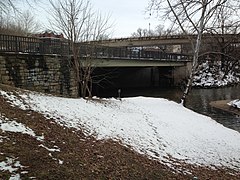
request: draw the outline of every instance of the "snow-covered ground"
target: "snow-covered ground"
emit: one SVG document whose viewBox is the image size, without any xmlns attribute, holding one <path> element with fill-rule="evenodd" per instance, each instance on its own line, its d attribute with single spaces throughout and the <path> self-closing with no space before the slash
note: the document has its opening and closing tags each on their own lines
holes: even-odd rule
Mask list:
<svg viewBox="0 0 240 180">
<path fill-rule="evenodd" d="M 153 158 L 170 165 L 174 164 L 171 158 L 180 160 L 187 163 L 213 167 L 216 166 L 223 166 L 238 170 L 240 170 L 240 133 L 224 127 L 220 124 L 208 117 L 196 113 L 174 102 L 159 98 L 148 98 L 144 97 L 128 98 L 121 99 L 122 101 L 114 99 L 99 99 L 88 101 L 81 99 L 73 99 L 48 96 L 36 93 L 20 94 L 24 101 L 21 100 L 15 96 L 0 90 L 0 94 L 9 100 L 12 104 L 21 108 L 34 110 L 43 114 L 48 118 L 53 118 L 55 121 L 63 126 L 79 129 L 83 129 L 87 135 L 93 134 L 99 139 L 112 139 L 121 140 L 124 144 L 129 145 L 138 152 L 146 154 Z M 23 102 L 27 103 L 24 106 Z"/>
<path fill-rule="evenodd" d="M 221 64 L 210 65 L 208 61 L 206 61 L 198 66 L 197 71 L 195 74 L 193 81 L 193 86 L 200 87 L 220 87 L 228 85 L 235 84 L 240 82 L 240 75 L 238 72 L 238 66 L 236 66 L 234 70 L 230 70 L 226 75 L 224 74 L 226 73 L 221 70 Z"/>
</svg>

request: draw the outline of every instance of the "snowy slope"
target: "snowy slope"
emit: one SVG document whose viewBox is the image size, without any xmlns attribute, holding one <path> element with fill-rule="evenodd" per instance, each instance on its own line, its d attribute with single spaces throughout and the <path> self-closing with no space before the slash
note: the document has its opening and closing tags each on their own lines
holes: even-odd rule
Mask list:
<svg viewBox="0 0 240 180">
<path fill-rule="evenodd" d="M 115 99 L 88 101 L 81 99 L 72 99 L 49 96 L 31 93 L 29 95 L 20 95 L 28 105 L 30 109 L 43 113 L 46 117 L 55 119 L 55 121 L 64 126 L 71 127 L 78 129 L 84 128 L 86 134 L 94 134 L 100 139 L 112 138 L 121 140 L 124 144 L 132 146 L 136 151 L 146 154 L 163 162 L 172 163 L 169 157 L 175 158 L 191 164 L 195 164 L 209 166 L 225 166 L 234 169 L 240 170 L 240 134 L 219 124 L 210 118 L 196 113 L 176 103 L 164 99 L 140 97 L 132 98 L 127 98 L 120 101 Z M 16 102 L 16 106 L 28 108 L 19 102 L 23 102 L 1 91 L 0 92 L 5 98 L 10 97 L 12 103 Z"/>
</svg>

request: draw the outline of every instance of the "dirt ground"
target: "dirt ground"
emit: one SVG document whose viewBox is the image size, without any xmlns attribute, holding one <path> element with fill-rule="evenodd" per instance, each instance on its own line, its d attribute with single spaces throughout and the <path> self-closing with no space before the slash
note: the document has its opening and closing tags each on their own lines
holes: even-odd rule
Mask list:
<svg viewBox="0 0 240 180">
<path fill-rule="evenodd" d="M 163 164 L 144 155 L 139 154 L 132 149 L 121 144 L 121 142 L 110 140 L 100 141 L 91 136 L 85 136 L 82 131 L 77 131 L 73 129 L 66 128 L 57 124 L 51 119 L 46 119 L 43 115 L 33 111 L 25 111 L 12 106 L 0 95 L 0 116 L 14 120 L 25 125 L 33 130 L 37 136 L 44 135 L 44 141 L 40 142 L 35 138 L 26 134 L 0 131 L 0 137 L 4 137 L 0 144 L 0 162 L 5 160 L 8 157 L 13 157 L 20 161 L 22 167 L 16 172 L 21 174 L 21 179 L 65 179 L 79 180 L 80 179 L 168 179 L 214 179 L 218 180 L 235 179 L 239 179 L 237 172 L 226 169 L 218 169 L 214 170 L 202 167 L 193 166 L 179 162 L 178 169 L 183 169 L 177 171 Z M 0 180 L 10 179 L 11 172 L 0 170 Z M 16 91 L 13 88 L 0 85 L 0 90 L 3 89 L 6 91 Z M 51 152 L 43 147 L 52 148 L 58 148 L 60 151 Z M 186 169 L 191 172 L 186 174 Z"/>
</svg>

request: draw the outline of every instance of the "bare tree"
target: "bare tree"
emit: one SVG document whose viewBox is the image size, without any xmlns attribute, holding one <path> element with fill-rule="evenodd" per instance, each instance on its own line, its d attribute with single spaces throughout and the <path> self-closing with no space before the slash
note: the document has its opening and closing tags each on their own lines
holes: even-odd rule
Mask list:
<svg viewBox="0 0 240 180">
<path fill-rule="evenodd" d="M 146 29 L 138 28 L 136 32 L 132 33 L 132 36 L 135 37 L 144 37 L 148 36 L 148 30 Z"/>
<path fill-rule="evenodd" d="M 24 2 L 27 3 L 28 5 L 32 5 L 30 4 L 38 2 L 41 0 L 36 1 L 38 0 L 1 0 L 0 3 L 0 12 L 5 13 L 7 13 L 9 11 L 14 10 L 14 11 L 18 10 L 17 3 L 22 2 Z"/>
<path fill-rule="evenodd" d="M 25 35 L 30 35 L 39 31 L 41 28 L 40 24 L 36 21 L 35 16 L 28 10 L 25 11 L 21 13 L 20 12 L 17 19 L 17 23 L 19 27 L 21 27 L 22 31 L 26 33 Z"/>
<path fill-rule="evenodd" d="M 19 2 L 24 3 L 32 8 L 33 8 L 33 4 L 34 4 L 41 1 L 41 0 L 38 1 L 34 0 L 1 0 L 0 3 L 0 32 L 5 34 L 18 35 L 25 35 L 31 33 L 35 31 L 37 26 L 37 22 L 35 21 L 34 16 L 29 12 L 31 11 L 21 13 L 21 9 L 18 6 Z"/>
<path fill-rule="evenodd" d="M 225 3 L 227 4 L 218 8 L 218 16 L 216 16 L 216 23 L 214 23 L 214 27 L 207 27 L 207 32 L 211 34 L 212 36 L 212 42 L 215 44 L 209 44 L 214 48 L 208 48 L 208 52 L 204 52 L 204 55 L 209 54 L 216 60 L 220 66 L 219 69 L 220 69 L 225 73 L 222 77 L 223 80 L 225 77 L 229 72 L 230 71 L 234 69 L 239 60 L 239 50 L 240 49 L 235 46 L 238 39 L 239 34 L 239 30 L 240 24 L 238 11 L 236 11 L 235 7 L 230 7 L 229 1 Z M 226 35 L 232 35 L 230 36 L 224 36 Z"/>
<path fill-rule="evenodd" d="M 31 11 L 26 11 L 22 13 L 21 12 L 11 13 L 11 11 L 7 13 L 1 15 L 0 20 L 0 33 L 2 34 L 15 35 L 22 36 L 31 35 L 35 33 L 40 30 L 40 26 L 37 22 L 34 17 L 30 12 Z"/>
<path fill-rule="evenodd" d="M 14 35 L 24 35 L 23 29 L 19 26 L 18 27 L 18 22 L 17 24 L 15 16 L 12 16 L 10 12 L 6 13 L 1 15 L 0 24 L 0 32 L 1 34 Z"/>
<path fill-rule="evenodd" d="M 72 57 L 72 66 L 75 72 L 78 90 L 76 91 L 80 92 L 82 97 L 91 97 L 92 81 L 91 74 L 94 68 L 92 61 L 94 57 L 94 44 L 86 46 L 79 47 L 82 41 L 83 42 L 94 40 L 98 40 L 104 36 L 105 36 L 107 32 L 111 26 L 107 24 L 109 20 L 109 15 L 103 16 L 99 12 L 94 12 L 91 5 L 89 0 L 63 0 L 57 1 L 49 0 L 51 5 L 52 10 L 50 14 L 52 18 L 50 22 L 54 28 L 58 31 L 62 32 L 69 41 Z M 81 58 L 80 54 L 86 54 Z"/>
<path fill-rule="evenodd" d="M 160 36 L 165 34 L 166 31 L 164 29 L 164 25 L 163 25 L 159 24 L 161 25 L 156 26 L 155 31 L 156 35 Z"/>
<path fill-rule="evenodd" d="M 155 36 L 162 36 L 170 34 L 172 35 L 175 34 L 181 34 L 175 29 L 165 29 L 165 26 L 161 24 L 157 25 L 153 30 L 151 29 L 149 29 L 149 30 L 145 28 L 146 29 L 138 28 L 137 31 L 131 34 L 132 37 L 140 37 Z"/>
<path fill-rule="evenodd" d="M 8 10 L 12 8 L 15 9 L 14 1 L 8 0 L 1 0 L 0 5 L 0 9 L 1 13 L 5 13 L 9 11 Z"/>
<path fill-rule="evenodd" d="M 148 7 L 149 11 L 160 13 L 164 13 L 165 18 L 167 16 L 169 20 L 174 24 L 172 25 L 177 25 L 182 31 L 186 35 L 192 34 L 190 35 L 196 34 L 196 36 L 188 36 L 191 42 L 192 49 L 193 53 L 193 59 L 191 71 L 188 80 L 185 90 L 181 99 L 181 103 L 184 104 L 186 97 L 190 90 L 192 84 L 193 76 L 197 67 L 201 43 L 202 43 L 202 38 L 203 34 L 206 30 L 206 27 L 213 27 L 219 14 L 219 8 L 223 7 L 227 8 L 239 7 L 239 2 L 234 0 L 217 0 L 219 1 L 211 0 L 198 0 L 194 1 L 184 0 L 151 0 Z M 194 39 L 191 37 L 197 37 Z"/>
</svg>

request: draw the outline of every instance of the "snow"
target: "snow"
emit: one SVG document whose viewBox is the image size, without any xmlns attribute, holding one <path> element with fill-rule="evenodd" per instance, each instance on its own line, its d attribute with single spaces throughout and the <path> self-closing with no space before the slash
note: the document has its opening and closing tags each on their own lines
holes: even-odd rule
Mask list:
<svg viewBox="0 0 240 180">
<path fill-rule="evenodd" d="M 44 136 L 36 136 L 36 135 L 33 130 L 25 126 L 24 124 L 20 123 L 17 122 L 13 120 L 8 120 L 10 119 L 3 117 L 0 113 L 0 130 L 4 132 L 10 132 L 26 134 L 31 136 L 42 142 L 44 140 Z M 15 162 L 16 158 L 12 158 L 6 157 L 6 160 L 1 162 L 0 163 L 0 171 L 9 171 L 11 174 L 11 178 L 10 176 L 9 180 L 20 180 L 20 174 L 19 174 L 15 172 L 24 167 L 18 162 L 20 161 L 16 161 Z M 0 136 L 0 143 L 2 143 L 5 138 L 6 140 L 6 137 L 4 137 Z M 11 100 L 13 100 L 12 97 L 14 96 L 11 96 Z M 19 105 L 18 101 L 15 102 Z M 24 105 L 19 107 L 23 107 L 24 109 Z M 14 97 L 14 101 L 16 98 L 17 97 Z M 4 153 L 0 153 L 2 156 L 3 154 Z"/>
<path fill-rule="evenodd" d="M 59 160 L 58 159 L 59 165 L 62 165 L 64 162 L 65 161 Z"/>
<path fill-rule="evenodd" d="M 240 99 L 236 99 L 228 103 L 228 105 L 236 108 L 240 109 Z"/>
<path fill-rule="evenodd" d="M 11 173 L 17 170 L 17 168 L 13 168 L 12 166 L 13 162 L 13 159 L 9 158 L 7 158 L 6 161 L 0 162 L 0 170 L 5 171 L 9 171 Z"/>
<path fill-rule="evenodd" d="M 21 178 L 20 179 L 20 174 L 16 174 L 12 175 L 9 179 L 10 180 L 20 180 Z"/>
<path fill-rule="evenodd" d="M 220 62 L 216 62 L 214 63 L 218 63 L 214 65 L 211 65 L 211 63 L 207 61 L 198 66 L 198 68 L 193 79 L 193 86 L 202 87 L 222 87 L 227 85 L 239 83 L 240 81 L 240 74 L 236 73 L 236 71 L 238 71 L 238 68 L 236 67 L 237 70 L 230 70 L 226 75 L 224 75 L 224 71 L 221 68 L 221 64 L 218 64 Z"/>
<path fill-rule="evenodd" d="M 0 117 L 0 128 L 2 131 L 11 132 L 26 134 L 31 136 L 37 139 L 37 140 L 42 141 L 44 140 L 44 136 L 43 135 L 41 136 L 36 136 L 35 132 L 31 129 L 25 126 L 24 124 L 20 123 L 17 122 L 13 120 L 9 120 L 8 118 L 1 117 L 1 114 Z M 1 141 L 1 136 L 0 138 L 0 143 Z"/>
<path fill-rule="evenodd" d="M 20 164 L 20 162 L 19 161 L 15 161 L 15 158 L 11 158 L 7 157 L 5 161 L 0 162 L 0 171 L 8 171 L 12 174 L 9 180 L 20 180 L 20 174 L 16 173 L 15 172 L 24 167 Z"/>
<path fill-rule="evenodd" d="M 174 165 L 174 159 L 188 163 L 211 167 L 222 166 L 238 170 L 240 170 L 240 133 L 225 127 L 208 117 L 203 115 L 198 114 L 174 102 L 159 98 L 148 98 L 144 97 L 128 98 L 121 99 L 122 101 L 114 99 L 99 99 L 91 100 L 63 98 L 34 93 L 18 94 L 24 100 L 17 100 L 16 106 L 23 107 L 19 102 L 24 102 L 31 109 L 41 113 L 46 117 L 50 118 L 65 127 L 72 127 L 78 130 L 83 130 L 86 135 L 93 135 L 100 139 L 110 139 L 119 140 L 125 145 L 130 146 L 139 153 L 146 154 L 150 157 L 156 159 L 169 165 Z M 14 104 L 17 97 L 11 97 L 12 104 Z M 54 150 L 58 151 L 58 147 L 54 147 Z M 44 147 L 51 152 L 52 149 Z"/>
<path fill-rule="evenodd" d="M 41 144 L 38 146 L 44 148 L 50 152 L 60 152 L 60 149 L 56 146 L 53 148 L 49 148 L 45 146 L 42 144 Z"/>
<path fill-rule="evenodd" d="M 12 92 L 6 93 L 8 92 L 2 91 L 0 89 L 0 95 L 8 99 L 9 100 L 8 102 L 15 106 L 16 106 L 24 110 L 27 110 L 28 108 L 24 103 L 22 100 L 23 99 L 17 98 Z M 11 103 L 14 102 L 14 104 Z"/>
<path fill-rule="evenodd" d="M 33 130 L 21 123 L 16 122 L 15 120 L 11 120 L 7 118 L 0 114 L 0 130 L 2 130 L 4 132 L 12 132 L 26 134 L 31 136 L 35 138 L 39 141 L 43 141 L 44 139 L 43 133 L 42 136 L 37 136 Z M 8 101 L 12 106 L 16 106 L 24 110 L 27 110 L 28 108 L 21 98 L 19 98 L 12 93 L 10 92 L 8 93 L 0 90 L 0 95 L 7 99 L 8 99 Z M 1 137 L 0 135 L 0 142 L 2 142 L 4 137 Z"/>
</svg>

